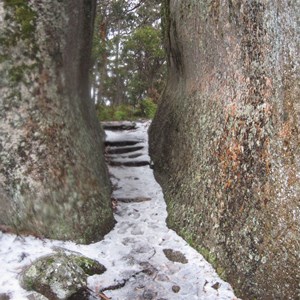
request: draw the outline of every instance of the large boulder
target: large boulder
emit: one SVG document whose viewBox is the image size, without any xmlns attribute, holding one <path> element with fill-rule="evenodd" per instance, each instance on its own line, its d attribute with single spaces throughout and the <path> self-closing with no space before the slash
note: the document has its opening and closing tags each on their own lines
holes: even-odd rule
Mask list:
<svg viewBox="0 0 300 300">
<path fill-rule="evenodd" d="M 25 232 L 58 239 L 69 239 L 83 243 L 101 239 L 114 225 L 110 199 L 110 185 L 103 155 L 103 133 L 97 120 L 93 104 L 90 99 L 88 82 L 95 1 L 74 0 L 60 1 L 27 1 L 23 0 L 13 1 L 4 0 L 0 2 L 0 124 L 0 224 L 10 225 L 20 233 Z"/>
<path fill-rule="evenodd" d="M 165 38 L 169 59 L 169 71 L 168 82 L 155 118 L 150 129 L 150 152 L 153 160 L 156 177 L 163 188 L 169 211 L 168 224 L 189 241 L 210 260 L 245 299 L 295 299 L 299 296 L 300 266 L 299 262 L 300 248 L 299 242 L 300 232 L 300 154 L 299 135 L 300 127 L 299 62 L 299 29 L 297 23 L 300 11 L 298 1 L 206 0 L 164 1 L 164 22 Z"/>
</svg>

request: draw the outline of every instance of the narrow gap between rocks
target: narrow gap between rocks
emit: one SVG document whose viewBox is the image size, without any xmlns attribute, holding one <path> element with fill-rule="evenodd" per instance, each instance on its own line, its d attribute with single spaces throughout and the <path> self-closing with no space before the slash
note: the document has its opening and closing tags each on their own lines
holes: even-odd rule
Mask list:
<svg viewBox="0 0 300 300">
<path fill-rule="evenodd" d="M 0 296 L 3 292 L 13 300 L 27 300 L 31 292 L 27 292 L 21 288 L 18 278 L 20 271 L 37 259 L 45 255 L 60 253 L 68 255 L 83 255 L 94 260 L 104 266 L 105 273 L 87 277 L 87 286 L 79 289 L 72 299 L 79 299 L 88 292 L 90 299 L 119 300 L 136 299 L 143 300 L 159 300 L 167 299 L 178 300 L 221 299 L 232 300 L 236 298 L 230 285 L 221 279 L 209 263 L 185 241 L 166 225 L 167 212 L 162 190 L 154 178 L 148 154 L 148 137 L 147 132 L 151 121 L 147 121 L 134 124 L 126 124 L 126 128 L 119 124 L 118 130 L 112 125 L 106 132 L 106 158 L 113 188 L 112 199 L 116 224 L 113 230 L 105 236 L 103 240 L 87 245 L 82 245 L 67 241 L 43 240 L 30 236 L 19 238 L 14 235 L 0 233 L 1 244 L 0 253 L 0 262 L 2 274 L 0 278 Z M 124 148 L 129 147 L 130 151 L 124 153 Z M 123 162 L 117 165 L 111 161 Z M 131 161 L 130 165 L 123 163 Z M 132 150 L 131 146 L 138 147 Z"/>
</svg>

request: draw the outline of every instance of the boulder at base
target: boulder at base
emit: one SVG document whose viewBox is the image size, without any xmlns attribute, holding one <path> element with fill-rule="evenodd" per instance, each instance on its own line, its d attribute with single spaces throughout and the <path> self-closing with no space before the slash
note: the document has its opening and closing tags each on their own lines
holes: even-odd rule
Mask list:
<svg viewBox="0 0 300 300">
<path fill-rule="evenodd" d="M 21 284 L 24 289 L 37 292 L 52 300 L 57 300 L 68 299 L 74 295 L 82 292 L 83 294 L 82 299 L 88 299 L 90 293 L 86 293 L 87 289 L 87 277 L 96 274 L 101 274 L 105 272 L 106 268 L 98 262 L 86 257 L 72 254 L 69 255 L 62 252 L 63 253 L 54 254 L 47 256 L 45 256 L 37 260 L 23 271 L 21 275 Z"/>
</svg>

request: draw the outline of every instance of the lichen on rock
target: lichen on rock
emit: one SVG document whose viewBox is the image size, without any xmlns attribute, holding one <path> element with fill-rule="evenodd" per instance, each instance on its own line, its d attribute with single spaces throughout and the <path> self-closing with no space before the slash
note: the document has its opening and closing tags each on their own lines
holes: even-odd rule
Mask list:
<svg viewBox="0 0 300 300">
<path fill-rule="evenodd" d="M 28 267 L 24 269 L 21 275 L 21 285 L 27 290 L 37 292 L 52 300 L 58 300 L 67 299 L 73 295 L 87 288 L 87 277 L 96 274 L 101 274 L 106 271 L 105 267 L 96 261 L 89 258 L 77 255 L 60 252 L 61 253 L 54 254 L 40 258 L 34 262 Z"/>
<path fill-rule="evenodd" d="M 0 205 L 5 208 L 0 211 L 0 224 L 9 225 L 16 229 L 16 233 L 25 233 L 65 240 L 69 239 L 83 243 L 101 239 L 112 227 L 114 223 L 110 199 L 110 185 L 103 155 L 102 131 L 99 125 L 89 94 L 89 84 L 88 79 L 90 50 L 93 30 L 93 14 L 95 7 L 95 1 L 39 1 L 5 0 L 0 3 L 0 39 L 1 43 L 0 56 L 0 188 L 1 192 Z"/>
<path fill-rule="evenodd" d="M 172 1 L 164 1 L 164 25 L 166 48 L 168 52 L 169 75 L 168 82 L 156 115 L 150 129 L 150 153 L 154 162 L 155 175 L 163 188 L 168 207 L 168 224 L 208 258 L 244 298 L 271 299 L 279 298 L 296 299 L 300 270 L 299 263 L 300 209 L 299 204 L 300 194 L 299 89 L 299 35 L 297 31 L 297 14 L 300 8 L 298 3 L 289 1 L 274 2 L 270 1 Z"/>
</svg>

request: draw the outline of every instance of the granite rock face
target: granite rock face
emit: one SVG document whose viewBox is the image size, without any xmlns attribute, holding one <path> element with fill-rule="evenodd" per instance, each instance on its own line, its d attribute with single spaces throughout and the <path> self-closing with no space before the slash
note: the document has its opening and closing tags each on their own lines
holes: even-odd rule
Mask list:
<svg viewBox="0 0 300 300">
<path fill-rule="evenodd" d="M 300 214 L 300 154 L 299 135 L 300 113 L 299 76 L 299 29 L 297 22 L 299 15 L 299 1 L 280 1 L 218 0 L 180 1 L 164 1 L 164 26 L 166 46 L 169 58 L 169 69 L 168 82 L 157 114 L 150 129 L 150 151 L 154 164 L 155 175 L 163 188 L 168 206 L 168 224 L 189 241 L 213 263 L 244 299 L 295 299 L 299 296 Z"/>
<path fill-rule="evenodd" d="M 89 95 L 88 73 L 90 65 L 90 54 L 95 6 L 95 1 L 58 1 L 15 1 L 1 0 L 0 5 L 0 126 L 0 224 L 12 225 L 18 232 L 27 232 L 57 239 L 69 239 L 80 242 L 88 242 L 99 239 L 112 228 L 114 222 L 110 201 L 110 186 L 103 157 L 102 132 L 97 120 Z"/>
</svg>

